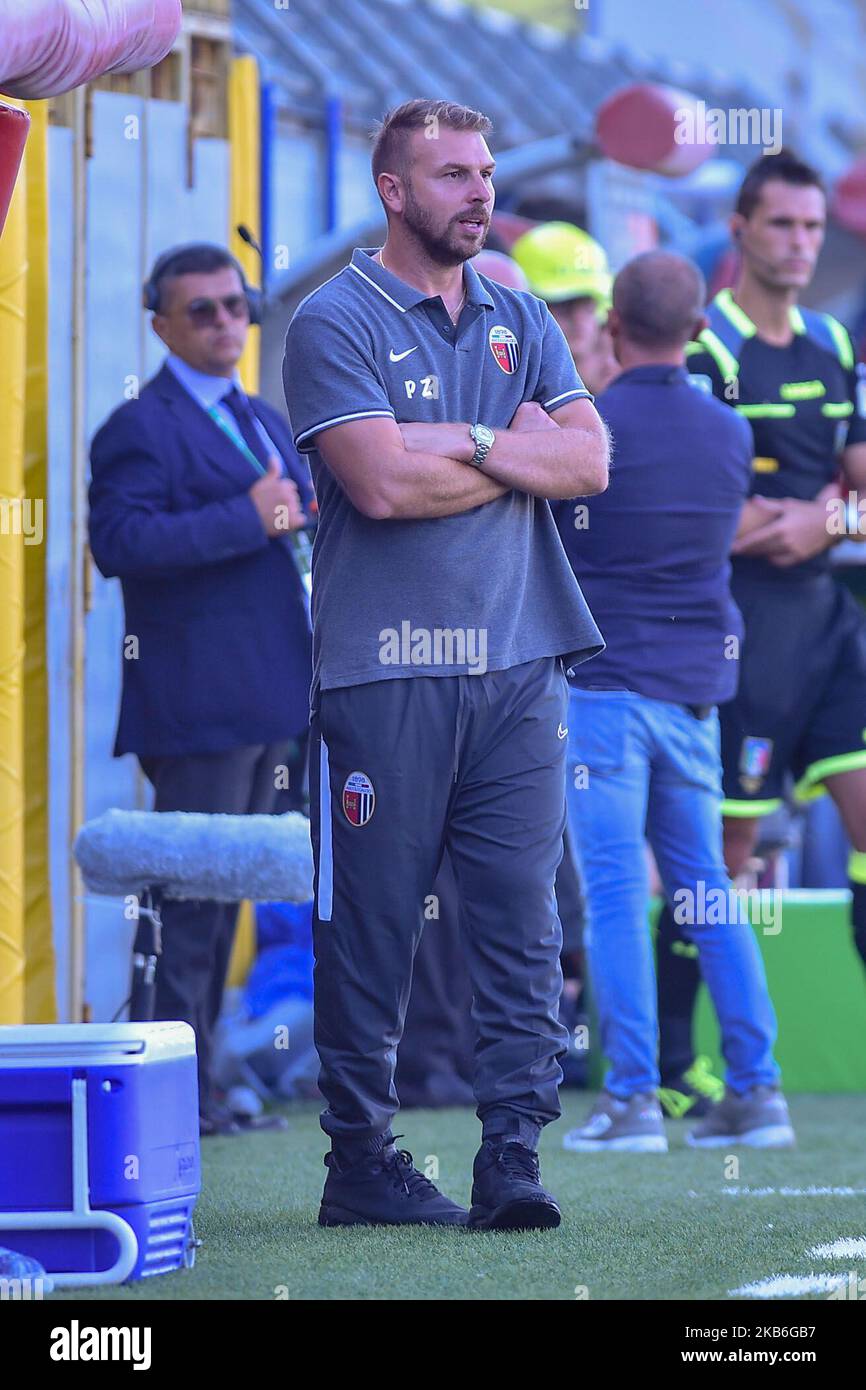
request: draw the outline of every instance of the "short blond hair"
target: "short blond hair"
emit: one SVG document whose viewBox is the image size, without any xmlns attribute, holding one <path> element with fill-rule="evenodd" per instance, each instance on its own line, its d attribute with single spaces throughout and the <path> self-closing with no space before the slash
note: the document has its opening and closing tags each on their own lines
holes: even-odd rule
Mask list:
<svg viewBox="0 0 866 1390">
<path fill-rule="evenodd" d="M 460 104 L 448 101 L 416 98 L 388 111 L 374 132 L 371 164 L 374 182 L 378 185 L 378 178 L 384 172 L 392 172 L 405 179 L 408 168 L 408 138 L 414 130 L 442 126 L 456 130 L 477 131 L 486 137 L 493 129 L 491 120 L 481 112 Z"/>
</svg>

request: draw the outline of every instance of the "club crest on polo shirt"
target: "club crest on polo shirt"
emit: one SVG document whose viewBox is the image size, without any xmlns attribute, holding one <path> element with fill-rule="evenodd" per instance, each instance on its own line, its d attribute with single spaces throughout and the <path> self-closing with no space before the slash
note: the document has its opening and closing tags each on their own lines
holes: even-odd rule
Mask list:
<svg viewBox="0 0 866 1390">
<path fill-rule="evenodd" d="M 747 793 L 752 794 L 758 791 L 769 769 L 772 755 L 773 741 L 769 739 L 753 737 L 745 737 L 742 743 L 739 764 L 740 784 Z"/>
<path fill-rule="evenodd" d="M 373 814 L 376 799 L 373 784 L 366 774 L 356 770 L 350 774 L 345 783 L 342 794 L 342 808 L 347 819 L 353 826 L 360 827 L 368 823 Z"/>
<path fill-rule="evenodd" d="M 497 364 L 503 372 L 510 375 L 515 372 L 520 360 L 520 348 L 515 334 L 507 327 L 500 325 L 494 325 L 489 329 L 488 340 L 490 349 Z"/>
</svg>

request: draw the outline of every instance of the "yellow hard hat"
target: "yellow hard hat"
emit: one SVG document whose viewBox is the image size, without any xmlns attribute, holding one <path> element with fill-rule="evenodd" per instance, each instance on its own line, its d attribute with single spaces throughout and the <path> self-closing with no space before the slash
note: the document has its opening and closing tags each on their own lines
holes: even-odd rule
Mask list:
<svg viewBox="0 0 866 1390">
<path fill-rule="evenodd" d="M 591 297 L 601 307 L 609 307 L 612 279 L 604 249 L 588 233 L 571 223 L 555 221 L 536 226 L 518 238 L 511 249 L 511 255 L 527 275 L 531 291 L 550 304 L 580 297 Z"/>
</svg>

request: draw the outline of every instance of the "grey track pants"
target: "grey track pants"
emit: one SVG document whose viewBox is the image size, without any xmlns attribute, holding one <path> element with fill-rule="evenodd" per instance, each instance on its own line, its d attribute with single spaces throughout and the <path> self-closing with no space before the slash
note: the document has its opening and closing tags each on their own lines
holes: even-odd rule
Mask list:
<svg viewBox="0 0 866 1390">
<path fill-rule="evenodd" d="M 559 1117 L 558 1089 L 567 1035 L 559 1020 L 561 934 L 553 883 L 562 852 L 568 687 L 559 658 L 548 657 L 487 674 L 399 678 L 319 692 L 311 723 L 310 775 L 311 823 L 315 870 L 315 1039 L 321 1063 L 320 1087 L 328 1103 L 321 1126 L 336 1141 L 369 1141 L 386 1132 L 398 1107 L 393 1073 L 411 986 L 413 958 L 423 929 L 437 930 L 433 885 L 446 844 L 457 876 L 472 985 L 476 1044 L 474 1086 L 479 1117 L 488 1135 L 506 1128 L 513 1113 L 538 1127 Z"/>
</svg>

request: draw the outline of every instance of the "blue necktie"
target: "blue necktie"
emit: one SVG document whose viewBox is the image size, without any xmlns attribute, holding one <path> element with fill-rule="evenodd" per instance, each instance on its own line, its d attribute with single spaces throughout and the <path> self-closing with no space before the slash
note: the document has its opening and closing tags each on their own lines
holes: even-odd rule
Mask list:
<svg viewBox="0 0 866 1390">
<path fill-rule="evenodd" d="M 231 389 L 224 395 L 220 403 L 228 407 L 237 422 L 241 435 L 248 447 L 264 468 L 268 468 L 268 451 L 255 423 L 256 417 L 247 397 L 234 385 Z"/>
</svg>

